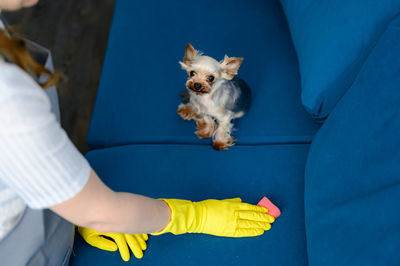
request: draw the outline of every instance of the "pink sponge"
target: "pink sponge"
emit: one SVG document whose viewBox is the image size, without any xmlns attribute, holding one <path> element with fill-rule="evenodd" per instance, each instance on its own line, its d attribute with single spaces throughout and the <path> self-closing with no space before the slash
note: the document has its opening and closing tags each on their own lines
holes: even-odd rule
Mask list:
<svg viewBox="0 0 400 266">
<path fill-rule="evenodd" d="M 256 205 L 264 207 L 268 209 L 268 212 L 266 212 L 275 218 L 277 218 L 279 217 L 281 213 L 278 207 L 275 206 L 267 197 L 263 197 L 262 200 Z"/>
</svg>

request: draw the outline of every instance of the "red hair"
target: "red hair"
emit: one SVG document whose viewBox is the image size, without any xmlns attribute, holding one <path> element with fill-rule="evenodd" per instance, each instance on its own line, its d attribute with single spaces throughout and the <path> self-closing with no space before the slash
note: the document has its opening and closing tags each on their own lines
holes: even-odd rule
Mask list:
<svg viewBox="0 0 400 266">
<path fill-rule="evenodd" d="M 9 61 L 17 65 L 31 75 L 36 78 L 37 78 L 44 74 L 48 77 L 47 81 L 43 83 L 38 83 L 44 88 L 48 88 L 56 84 L 59 80 L 61 75 L 57 72 L 53 73 L 42 65 L 35 61 L 30 54 L 26 42 L 21 38 L 17 36 L 12 36 L 6 31 L 0 29 L 0 55 L 2 55 Z"/>
</svg>

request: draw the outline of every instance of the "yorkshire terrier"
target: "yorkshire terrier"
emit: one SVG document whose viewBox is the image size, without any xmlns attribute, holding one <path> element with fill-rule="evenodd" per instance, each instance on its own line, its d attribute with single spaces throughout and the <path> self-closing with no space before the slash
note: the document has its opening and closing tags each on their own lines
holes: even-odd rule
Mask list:
<svg viewBox="0 0 400 266">
<path fill-rule="evenodd" d="M 234 145 L 236 140 L 231 136 L 233 126 L 231 120 L 241 118 L 247 111 L 250 105 L 251 99 L 251 93 L 250 89 L 244 81 L 238 78 L 234 78 L 244 58 L 231 57 L 225 56 L 223 60 L 219 62 L 212 58 L 204 55 L 195 49 L 191 44 L 187 44 L 184 57 L 183 62 L 179 62 L 183 70 L 187 71 L 188 75 L 186 86 L 188 93 L 186 93 L 186 104 L 180 104 L 178 108 L 178 113 L 183 119 L 188 120 L 194 119 L 197 126 L 196 134 L 200 139 L 213 137 L 213 147 L 217 150 L 225 150 Z"/>
</svg>

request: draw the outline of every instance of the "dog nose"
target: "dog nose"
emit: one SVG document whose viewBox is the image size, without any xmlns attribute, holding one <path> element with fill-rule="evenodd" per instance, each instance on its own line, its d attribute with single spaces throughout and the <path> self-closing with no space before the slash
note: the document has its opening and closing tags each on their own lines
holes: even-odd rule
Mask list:
<svg viewBox="0 0 400 266">
<path fill-rule="evenodd" d="M 194 88 L 196 91 L 201 89 L 202 85 L 199 83 L 194 83 Z"/>
</svg>

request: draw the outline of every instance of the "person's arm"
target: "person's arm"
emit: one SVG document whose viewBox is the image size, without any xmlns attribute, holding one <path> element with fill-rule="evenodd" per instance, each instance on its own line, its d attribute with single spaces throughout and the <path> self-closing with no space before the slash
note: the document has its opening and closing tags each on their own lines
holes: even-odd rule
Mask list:
<svg viewBox="0 0 400 266">
<path fill-rule="evenodd" d="M 50 207 L 50 209 L 71 222 L 80 226 L 87 227 L 102 232 L 131 233 L 129 234 L 148 233 L 152 233 L 157 232 L 166 227 L 170 219 L 170 210 L 167 204 L 162 201 L 130 193 L 114 192 L 104 184 L 93 170 L 91 170 L 89 180 L 82 190 L 72 198 L 64 202 Z"/>
<path fill-rule="evenodd" d="M 114 192 L 101 182 L 86 160 L 73 144 L 52 113 L 50 103 L 45 93 L 32 78 L 16 66 L 0 60 L 0 181 L 18 194 L 28 206 L 34 209 L 50 208 L 57 213 L 73 223 L 82 226 L 105 232 L 138 233 L 156 232 L 165 227 L 169 220 L 169 208 L 164 202 L 133 194 Z M 140 178 L 139 175 L 132 178 Z"/>
</svg>

